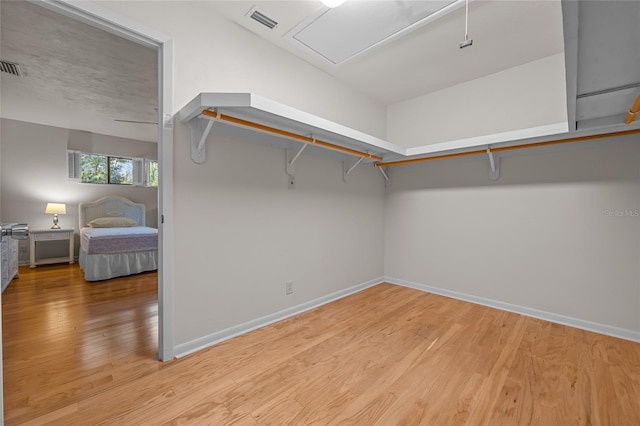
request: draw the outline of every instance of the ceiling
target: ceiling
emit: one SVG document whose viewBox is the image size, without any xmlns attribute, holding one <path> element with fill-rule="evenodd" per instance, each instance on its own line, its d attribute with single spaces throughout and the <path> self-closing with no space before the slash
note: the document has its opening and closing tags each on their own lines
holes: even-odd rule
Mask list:
<svg viewBox="0 0 640 426">
<path fill-rule="evenodd" d="M 567 2 L 566 13 L 572 20 L 567 26 L 568 36 L 577 39 L 576 44 L 569 40 L 576 57 L 574 89 L 575 95 L 571 95 L 575 108 L 575 124 L 578 130 L 605 128 L 620 125 L 634 101 L 640 94 L 640 1 L 581 1 L 577 11 L 575 2 Z M 572 62 L 569 56 L 566 62 Z"/>
<path fill-rule="evenodd" d="M 465 10 L 462 6 L 443 17 L 340 65 L 334 65 L 313 54 L 285 35 L 308 17 L 314 18 L 328 10 L 318 1 L 261 1 L 257 2 L 237 1 L 215 1 L 207 4 L 231 20 L 288 51 L 300 57 L 385 105 L 391 104 L 491 74 L 564 51 L 560 1 L 477 1 L 469 4 L 469 36 L 475 41 L 472 47 L 460 49 L 459 44 L 464 38 Z M 253 4 L 278 22 L 278 26 L 271 30 L 245 16 Z M 364 9 L 373 1 L 348 1 L 334 10 Z M 413 2 L 400 0 L 393 2 L 401 6 Z M 354 38 L 358 30 L 353 28 Z"/>
<path fill-rule="evenodd" d="M 198 4 L 223 15 L 247 30 L 288 51 L 384 105 L 388 105 L 475 79 L 564 51 L 566 60 L 569 119 L 571 129 L 600 128 L 619 124 L 640 89 L 640 2 L 551 0 L 471 1 L 469 5 L 469 37 L 474 40 L 473 46 L 461 50 L 458 45 L 464 38 L 464 7 L 453 7 L 451 12 L 423 26 L 416 24 L 411 31 L 338 65 L 332 64 L 292 40 L 291 34 L 299 25 L 314 21 L 327 10 L 319 1 L 215 1 Z M 157 140 L 157 58 L 156 51 L 23 1 L 2 1 L 0 59 L 19 63 L 24 73 L 23 78 L 1 73 L 2 117 L 143 140 Z M 253 5 L 279 23 L 272 31 L 246 16 Z M 372 2 L 352 0 L 339 7 L 354 13 Z M 412 6 L 412 0 L 395 0 L 401 9 Z M 359 34 L 353 27 L 353 38 Z"/>
<path fill-rule="evenodd" d="M 0 58 L 19 64 L 23 73 L 23 78 L 0 72 L 2 103 L 2 117 L 140 140 L 153 141 L 157 140 L 157 66 L 157 54 L 155 50 L 122 38 L 25 1 L 3 1 L 0 11 Z M 130 123 L 115 120 L 137 121 L 143 123 Z"/>
</svg>

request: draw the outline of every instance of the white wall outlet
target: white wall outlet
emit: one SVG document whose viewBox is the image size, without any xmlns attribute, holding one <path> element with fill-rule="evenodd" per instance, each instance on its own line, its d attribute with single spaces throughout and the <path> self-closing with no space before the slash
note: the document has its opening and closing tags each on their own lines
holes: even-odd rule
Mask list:
<svg viewBox="0 0 640 426">
<path fill-rule="evenodd" d="M 285 284 L 285 294 L 288 295 L 293 294 L 293 281 L 287 281 Z"/>
</svg>

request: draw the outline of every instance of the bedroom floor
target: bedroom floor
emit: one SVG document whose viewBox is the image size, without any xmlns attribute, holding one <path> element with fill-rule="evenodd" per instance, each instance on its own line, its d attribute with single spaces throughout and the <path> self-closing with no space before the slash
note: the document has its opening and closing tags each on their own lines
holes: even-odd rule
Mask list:
<svg viewBox="0 0 640 426">
<path fill-rule="evenodd" d="M 49 415 L 56 415 L 56 410 L 66 410 L 78 402 L 134 379 L 159 370 L 161 365 L 157 360 L 157 272 L 152 272 L 89 284 L 85 281 L 78 265 L 63 264 L 32 269 L 20 266 L 20 277 L 13 280 L 2 295 L 5 421 L 7 425 L 22 424 L 31 419 L 37 419 L 36 424 L 44 423 Z"/>
<path fill-rule="evenodd" d="M 163 364 L 156 361 L 156 274 L 152 273 L 90 285 L 84 282 L 76 265 L 65 265 L 32 270 L 24 269 L 3 295 L 6 424 L 115 424 L 119 425 L 162 424 L 352 424 L 356 425 L 439 424 L 640 425 L 640 344 L 630 342 L 389 284 L 379 285 L 322 307 L 244 335 L 182 359 Z"/>
</svg>

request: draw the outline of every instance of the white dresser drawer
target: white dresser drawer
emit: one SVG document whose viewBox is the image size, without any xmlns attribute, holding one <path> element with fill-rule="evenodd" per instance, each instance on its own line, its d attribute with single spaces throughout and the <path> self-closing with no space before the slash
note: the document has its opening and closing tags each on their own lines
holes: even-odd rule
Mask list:
<svg viewBox="0 0 640 426">
<path fill-rule="evenodd" d="M 2 237 L 0 246 L 1 246 L 0 252 L 2 273 L 0 283 L 1 281 L 1 290 L 4 291 L 12 280 L 18 273 L 18 241 L 8 236 L 4 237 Z"/>
<path fill-rule="evenodd" d="M 60 240 L 65 240 L 70 238 L 70 232 L 63 232 L 57 231 L 59 232 L 43 232 L 33 233 L 32 236 L 35 241 Z"/>
</svg>

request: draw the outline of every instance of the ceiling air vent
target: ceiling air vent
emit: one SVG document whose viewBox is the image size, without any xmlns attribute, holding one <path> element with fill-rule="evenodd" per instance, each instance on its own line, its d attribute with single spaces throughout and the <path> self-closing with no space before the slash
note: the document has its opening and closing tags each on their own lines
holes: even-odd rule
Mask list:
<svg viewBox="0 0 640 426">
<path fill-rule="evenodd" d="M 10 74 L 21 77 L 23 75 L 19 64 L 11 62 L 4 60 L 0 60 L 0 70 L 1 72 Z"/>
<path fill-rule="evenodd" d="M 269 17 L 263 12 L 259 10 L 254 6 L 247 14 L 248 17 L 271 29 L 275 28 L 279 23 L 273 19 Z"/>
</svg>

